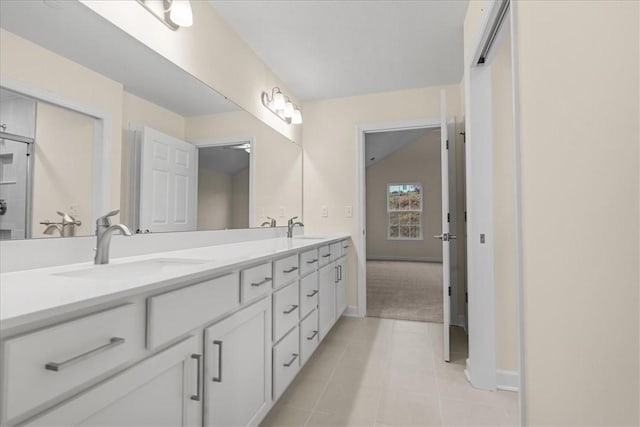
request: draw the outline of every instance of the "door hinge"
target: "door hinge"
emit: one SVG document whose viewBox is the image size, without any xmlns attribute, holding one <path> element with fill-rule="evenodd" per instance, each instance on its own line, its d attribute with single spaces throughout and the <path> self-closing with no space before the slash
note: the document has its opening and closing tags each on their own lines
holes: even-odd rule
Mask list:
<svg viewBox="0 0 640 427">
<path fill-rule="evenodd" d="M 467 213 L 465 210 L 464 215 L 464 221 L 467 222 Z"/>
<path fill-rule="evenodd" d="M 450 220 L 450 213 L 447 213 L 447 221 L 449 224 Z"/>
<path fill-rule="evenodd" d="M 450 285 L 448 288 L 448 296 L 451 296 L 452 292 L 451 287 Z"/>
<path fill-rule="evenodd" d="M 469 293 L 465 292 L 465 303 L 468 303 L 468 294 Z"/>
<path fill-rule="evenodd" d="M 446 140 L 446 148 L 448 151 L 449 147 L 449 140 Z"/>
</svg>

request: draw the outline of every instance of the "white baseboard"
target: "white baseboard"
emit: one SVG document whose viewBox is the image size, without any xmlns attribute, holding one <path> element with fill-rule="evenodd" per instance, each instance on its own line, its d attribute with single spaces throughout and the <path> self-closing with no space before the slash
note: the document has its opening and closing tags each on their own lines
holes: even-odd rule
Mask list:
<svg viewBox="0 0 640 427">
<path fill-rule="evenodd" d="M 343 314 L 344 316 L 353 317 L 361 317 L 359 313 L 358 307 L 350 305 L 351 306 L 348 306 Z"/>
<path fill-rule="evenodd" d="M 519 376 L 518 372 L 498 369 L 496 371 L 496 388 L 500 390 L 512 391 L 519 392 Z"/>
<path fill-rule="evenodd" d="M 442 258 L 434 257 L 417 257 L 395 256 L 381 256 L 371 255 L 367 257 L 367 261 L 400 261 L 419 262 L 423 262 L 442 263 L 443 262 Z"/>
</svg>

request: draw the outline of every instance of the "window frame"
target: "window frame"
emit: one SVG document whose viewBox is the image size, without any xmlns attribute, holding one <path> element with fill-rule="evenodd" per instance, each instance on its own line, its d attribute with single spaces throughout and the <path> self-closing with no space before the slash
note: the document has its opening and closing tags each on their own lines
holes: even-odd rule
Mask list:
<svg viewBox="0 0 640 427">
<path fill-rule="evenodd" d="M 423 228 L 424 220 L 424 186 L 418 182 L 394 182 L 386 184 L 386 193 L 385 198 L 387 215 L 386 213 L 387 240 L 394 241 L 420 241 L 424 240 L 424 232 Z M 389 205 L 390 187 L 393 186 L 409 186 L 411 185 L 420 187 L 420 209 L 402 210 L 396 210 L 390 209 Z M 391 237 L 391 213 L 420 213 L 419 233 L 419 237 Z"/>
</svg>

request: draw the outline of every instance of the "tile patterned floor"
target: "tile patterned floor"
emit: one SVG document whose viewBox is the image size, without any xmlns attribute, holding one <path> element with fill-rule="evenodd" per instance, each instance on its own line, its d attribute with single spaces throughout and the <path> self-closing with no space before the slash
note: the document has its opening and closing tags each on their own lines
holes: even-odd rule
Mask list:
<svg viewBox="0 0 640 427">
<path fill-rule="evenodd" d="M 476 390 L 467 382 L 463 370 L 467 352 L 466 336 L 452 327 L 452 363 L 442 362 L 442 324 L 403 321 L 368 317 L 363 319 L 345 317 L 339 321 L 264 420 L 262 426 L 514 426 L 518 424 L 517 394 L 503 391 L 493 392 Z"/>
</svg>

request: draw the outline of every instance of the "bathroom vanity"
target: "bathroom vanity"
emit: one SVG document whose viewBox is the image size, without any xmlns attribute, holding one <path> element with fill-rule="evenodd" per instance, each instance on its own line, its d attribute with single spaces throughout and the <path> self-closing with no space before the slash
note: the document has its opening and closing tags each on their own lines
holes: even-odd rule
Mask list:
<svg viewBox="0 0 640 427">
<path fill-rule="evenodd" d="M 350 243 L 346 236 L 277 238 L 205 247 L 116 259 L 111 264 L 98 266 L 85 263 L 2 274 L 1 299 L 1 382 L 0 425 L 198 425 L 211 426 L 256 425 L 263 419 L 347 307 L 347 267 Z"/>
</svg>

